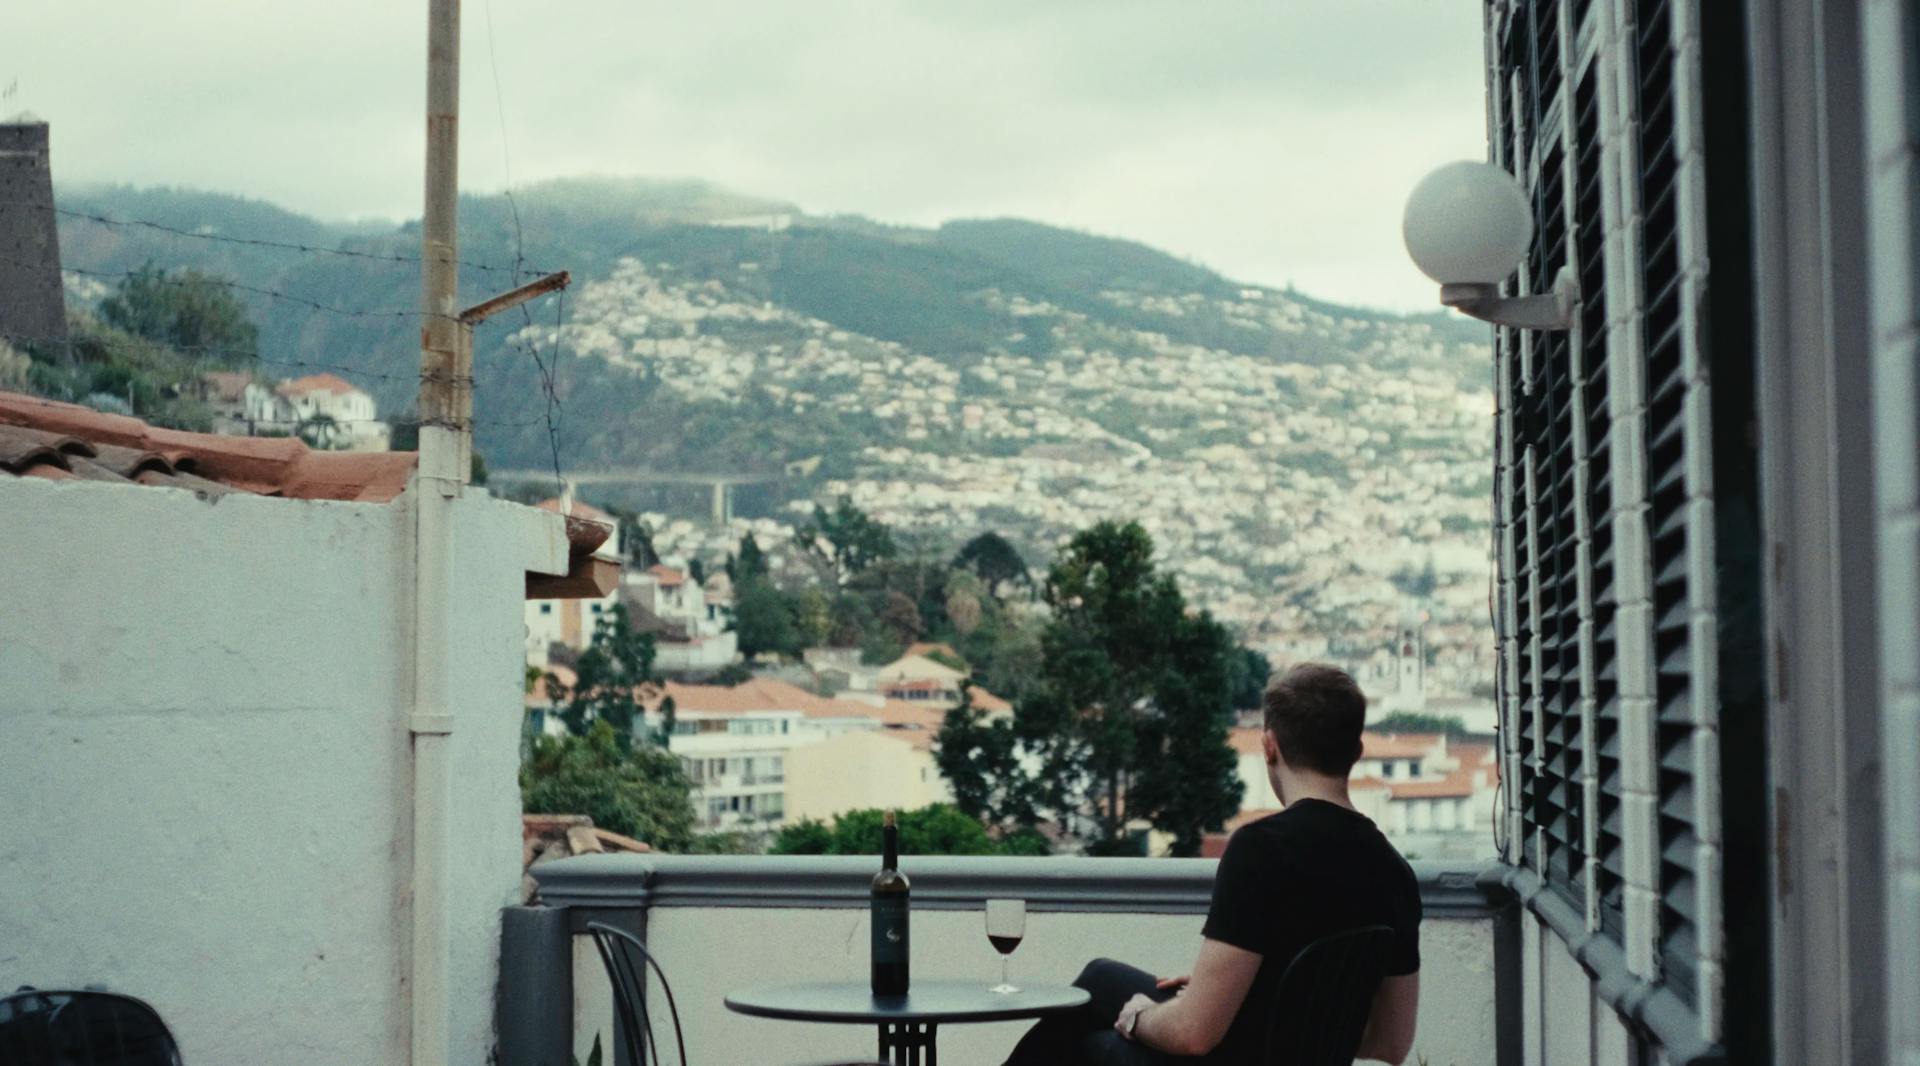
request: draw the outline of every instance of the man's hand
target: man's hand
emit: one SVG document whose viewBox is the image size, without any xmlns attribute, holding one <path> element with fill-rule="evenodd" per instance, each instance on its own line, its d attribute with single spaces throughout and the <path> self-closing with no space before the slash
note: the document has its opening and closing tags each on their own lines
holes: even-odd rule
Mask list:
<svg viewBox="0 0 1920 1066">
<path fill-rule="evenodd" d="M 1184 991 L 1190 982 L 1192 977 L 1186 975 L 1161 978 L 1156 982 L 1156 988 L 1161 991 L 1172 990 Z"/>
<path fill-rule="evenodd" d="M 1123 1006 L 1116 1020 L 1114 1028 L 1124 1039 L 1133 1040 L 1138 1017 L 1142 1011 L 1155 1005 L 1154 1001 L 1144 994 L 1136 994 Z"/>
</svg>

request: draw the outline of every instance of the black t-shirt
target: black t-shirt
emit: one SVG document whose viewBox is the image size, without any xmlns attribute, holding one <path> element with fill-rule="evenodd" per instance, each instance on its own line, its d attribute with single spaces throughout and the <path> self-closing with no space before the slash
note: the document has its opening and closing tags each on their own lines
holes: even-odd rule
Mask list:
<svg viewBox="0 0 1920 1066">
<path fill-rule="evenodd" d="M 1387 975 L 1409 975 L 1419 969 L 1418 929 L 1421 907 L 1417 882 L 1408 864 L 1367 817 L 1352 810 L 1320 800 L 1301 799 L 1276 814 L 1244 825 L 1232 835 L 1218 868 L 1204 936 L 1263 955 L 1258 974 L 1225 1039 L 1209 1060 L 1224 1063 L 1257 1062 L 1263 1046 L 1267 1015 L 1286 967 L 1301 950 L 1323 936 L 1363 926 L 1385 924 L 1396 930 Z"/>
</svg>

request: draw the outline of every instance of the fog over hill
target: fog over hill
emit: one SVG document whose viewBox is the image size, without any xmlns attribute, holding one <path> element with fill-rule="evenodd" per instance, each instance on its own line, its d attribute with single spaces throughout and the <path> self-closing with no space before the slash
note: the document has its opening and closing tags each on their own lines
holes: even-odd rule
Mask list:
<svg viewBox="0 0 1920 1066">
<path fill-rule="evenodd" d="M 461 289 L 468 304 L 510 287 L 533 271 L 571 270 L 572 290 L 486 325 L 476 339 L 476 445 L 495 469 L 552 466 L 538 353 L 552 371 L 562 467 L 751 474 L 806 469 L 742 500 L 752 510 L 847 493 L 889 521 L 957 541 L 991 527 L 1043 560 L 1058 537 L 1099 517 L 1141 518 L 1199 602 L 1253 633 L 1347 632 L 1390 624 L 1400 597 L 1386 575 L 1432 558 L 1457 601 L 1435 617 L 1484 626 L 1491 399 L 1486 329 L 1440 315 L 1400 317 L 1341 308 L 1292 292 L 1248 286 L 1143 245 L 1012 219 L 952 221 L 936 229 L 886 226 L 857 217 L 808 217 L 789 204 L 692 181 L 577 179 L 530 187 L 514 195 L 462 197 L 462 260 Z M 260 324 L 263 356 L 348 368 L 392 415 L 411 406 L 417 320 L 403 313 L 418 305 L 417 224 L 325 223 L 247 199 L 184 190 L 72 187 L 59 190 L 65 265 L 108 273 L 153 264 L 199 268 L 296 299 L 242 293 Z M 199 239 L 148 227 L 101 224 L 73 212 L 184 230 L 363 253 L 345 257 Z"/>
</svg>

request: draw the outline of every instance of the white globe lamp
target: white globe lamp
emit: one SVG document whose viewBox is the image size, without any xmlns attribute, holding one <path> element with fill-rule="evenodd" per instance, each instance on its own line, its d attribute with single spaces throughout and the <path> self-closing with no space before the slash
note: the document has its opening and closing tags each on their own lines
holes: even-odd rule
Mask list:
<svg viewBox="0 0 1920 1066">
<path fill-rule="evenodd" d="M 1441 303 L 1473 316 L 1502 325 L 1534 329 L 1567 329 L 1578 294 L 1571 271 L 1563 268 L 1551 293 L 1509 298 L 1500 296 L 1497 286 L 1513 273 L 1528 253 L 1533 237 L 1532 209 L 1517 179 L 1500 168 L 1484 162 L 1462 161 L 1443 165 L 1422 179 L 1410 193 L 1403 216 L 1403 237 L 1410 256 L 1422 272 L 1441 285 Z"/>
</svg>

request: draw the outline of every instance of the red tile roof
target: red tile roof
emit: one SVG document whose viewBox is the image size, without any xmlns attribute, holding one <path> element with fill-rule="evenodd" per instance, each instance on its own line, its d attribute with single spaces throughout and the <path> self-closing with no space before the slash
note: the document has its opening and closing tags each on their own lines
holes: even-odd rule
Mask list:
<svg viewBox="0 0 1920 1066">
<path fill-rule="evenodd" d="M 0 474 L 55 480 L 89 480 L 186 489 L 210 498 L 235 492 L 290 499 L 385 503 L 403 494 L 419 461 L 416 452 L 339 452 L 314 450 L 296 438 L 253 438 L 182 431 L 153 426 L 138 419 L 17 393 L 0 392 Z M 618 565 L 592 556 L 611 533 L 611 526 L 568 518 L 570 573 L 563 575 L 526 574 L 528 598 L 566 598 L 605 595 L 617 581 Z"/>
<path fill-rule="evenodd" d="M 686 575 L 681 571 L 661 565 L 656 565 L 649 568 L 648 572 L 656 578 L 658 584 L 663 587 L 671 587 L 681 585 L 686 580 Z"/>
<path fill-rule="evenodd" d="M 367 453 L 315 451 L 296 438 L 252 438 L 180 431 L 153 426 L 132 417 L 103 413 L 82 406 L 0 391 L 0 426 L 7 434 L 0 446 L 0 469 L 10 474 L 58 480 L 83 479 L 178 487 L 210 495 L 236 491 L 283 498 L 386 502 L 403 493 L 417 462 L 416 454 L 408 452 Z"/>
<path fill-rule="evenodd" d="M 276 388 L 276 392 L 283 396 L 301 396 L 319 392 L 324 392 L 336 395 L 345 395 L 364 391 L 344 379 L 329 373 L 321 373 L 293 379 L 280 383 Z"/>
<path fill-rule="evenodd" d="M 1463 766 L 1441 778 L 1429 780 L 1389 782 L 1390 794 L 1394 800 L 1421 798 L 1463 798 L 1472 796 L 1476 790 L 1475 776 L 1486 771 L 1471 767 Z"/>
<path fill-rule="evenodd" d="M 972 707 L 992 714 L 1011 713 L 1014 706 L 1008 701 L 981 687 L 975 686 L 970 689 Z"/>
<path fill-rule="evenodd" d="M 1366 732 L 1362 735 L 1363 745 L 1362 759 L 1411 758 L 1422 758 L 1436 755 L 1445 738 L 1439 734 L 1385 734 Z"/>
</svg>

